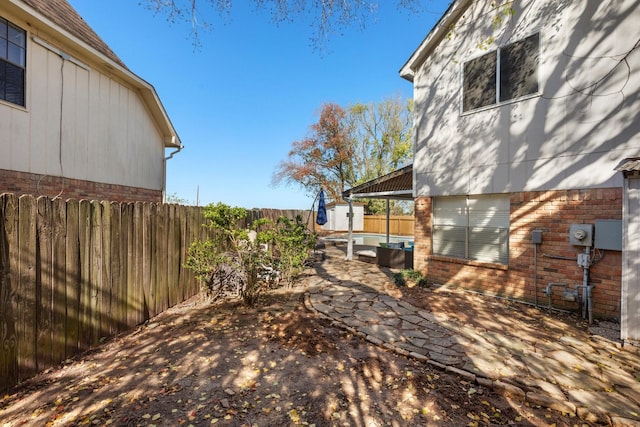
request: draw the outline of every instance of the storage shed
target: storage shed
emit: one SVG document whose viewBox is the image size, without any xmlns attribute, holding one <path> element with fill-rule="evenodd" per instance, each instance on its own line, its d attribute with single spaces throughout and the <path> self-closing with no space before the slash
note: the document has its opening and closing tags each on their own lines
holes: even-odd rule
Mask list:
<svg viewBox="0 0 640 427">
<path fill-rule="evenodd" d="M 326 231 L 348 231 L 349 223 L 349 207 L 348 203 L 340 203 L 335 202 L 327 204 L 327 223 L 321 227 Z M 364 231 L 364 205 L 360 204 L 353 204 L 353 231 Z"/>
</svg>

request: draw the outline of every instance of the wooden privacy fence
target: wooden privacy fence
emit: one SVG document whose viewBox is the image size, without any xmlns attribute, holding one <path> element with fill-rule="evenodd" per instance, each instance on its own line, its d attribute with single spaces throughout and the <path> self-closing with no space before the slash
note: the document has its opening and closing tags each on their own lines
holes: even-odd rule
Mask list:
<svg viewBox="0 0 640 427">
<path fill-rule="evenodd" d="M 410 236 L 414 235 L 414 216 L 393 215 L 389 217 L 389 230 L 390 234 L 395 235 Z M 385 234 L 387 225 L 386 215 L 364 215 L 364 232 L 368 233 Z"/>
<path fill-rule="evenodd" d="M 208 238 L 209 230 L 204 226 L 204 208 L 178 205 L 64 200 L 0 194 L 0 390 L 7 389 L 15 384 L 98 344 L 104 339 L 131 328 L 198 293 L 199 287 L 193 274 L 183 267 L 189 246 L 195 240 Z M 282 215 L 292 218 L 299 214 L 306 220 L 310 212 L 269 210 L 252 210 L 247 222 L 263 217 L 274 219 Z"/>
<path fill-rule="evenodd" d="M 191 272 L 183 267 L 188 246 L 195 238 L 204 238 L 202 208 L 146 203 L 129 204 L 92 201 L 69 201 L 0 194 L 0 389 L 4 389 L 99 343 L 105 338 L 129 329 L 197 293 L 198 285 Z"/>
</svg>

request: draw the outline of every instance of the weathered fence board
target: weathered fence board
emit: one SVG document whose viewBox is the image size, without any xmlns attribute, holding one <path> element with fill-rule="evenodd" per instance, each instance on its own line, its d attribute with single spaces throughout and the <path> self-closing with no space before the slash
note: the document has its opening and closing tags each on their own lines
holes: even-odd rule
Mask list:
<svg viewBox="0 0 640 427">
<path fill-rule="evenodd" d="M 15 315 L 16 309 L 14 302 L 14 288 L 15 284 L 12 278 L 10 266 L 18 264 L 17 251 L 10 252 L 9 247 L 18 243 L 17 226 L 18 222 L 17 209 L 17 200 L 15 196 L 11 196 L 0 201 L 0 389 L 9 387 L 18 381 L 18 365 L 17 342 Z"/>
<path fill-rule="evenodd" d="M 79 216 L 79 205 L 78 201 L 70 201 L 66 203 L 66 236 L 65 259 L 65 292 L 66 298 L 65 343 L 65 358 L 69 358 L 79 351 L 80 316 L 81 275 L 80 270 Z"/>
<path fill-rule="evenodd" d="M 101 319 L 102 315 L 100 309 L 103 289 L 102 274 L 102 235 L 101 231 L 102 227 L 102 219 L 100 216 L 99 202 L 93 200 L 90 204 L 90 235 L 91 249 L 89 253 L 90 259 L 88 263 L 89 270 L 88 275 L 90 282 L 90 296 L 89 300 L 90 323 L 89 329 L 91 333 L 91 338 L 90 342 L 92 347 L 96 345 L 100 342 Z"/>
<path fill-rule="evenodd" d="M 34 375 L 37 371 L 36 346 L 36 225 L 37 216 L 35 198 L 27 196 L 22 196 L 19 200 L 19 213 L 20 217 L 18 241 L 20 259 L 17 266 L 16 301 L 17 299 L 16 323 L 18 346 L 19 379 L 23 379 Z"/>
<path fill-rule="evenodd" d="M 168 305 L 168 294 L 167 287 L 168 279 L 166 273 L 166 261 L 155 263 L 154 269 L 157 281 L 156 286 L 156 293 L 157 297 L 156 302 L 156 310 L 160 312 L 164 310 Z M 167 205 L 163 206 L 159 206 L 156 213 L 156 223 L 158 231 L 156 240 L 157 250 L 159 254 L 164 254 L 165 258 L 168 254 L 168 249 L 166 235 L 167 231 L 166 220 L 166 215 Z"/>
<path fill-rule="evenodd" d="M 52 367 L 53 363 L 51 359 L 52 347 L 52 323 L 53 311 L 52 302 L 53 298 L 52 291 L 52 234 L 51 225 L 52 221 L 51 210 L 51 205 L 45 197 L 37 198 L 36 241 L 36 306 L 35 310 L 36 318 L 36 366 L 39 371 Z"/>
<path fill-rule="evenodd" d="M 52 220 L 53 224 L 52 229 L 53 236 L 52 243 L 52 266 L 53 270 L 52 279 L 52 292 L 53 296 L 52 305 L 52 348 L 51 359 L 54 364 L 65 359 L 66 351 L 65 327 L 66 319 L 66 285 L 65 287 L 66 267 L 66 203 L 60 199 L 55 199 L 52 204 Z"/>
<path fill-rule="evenodd" d="M 80 257 L 80 284 L 79 307 L 79 349 L 83 351 L 91 348 L 91 326 L 92 322 L 91 309 L 91 300 L 92 288 L 90 272 L 91 236 L 91 216 L 90 201 L 82 200 L 79 205 L 79 235 Z"/>
<path fill-rule="evenodd" d="M 115 332 L 112 309 L 114 295 L 113 290 L 113 285 L 111 265 L 111 214 L 110 205 L 107 201 L 100 202 L 100 211 L 102 218 L 102 225 L 101 229 L 102 239 L 102 267 L 103 295 L 101 307 L 101 331 L 100 335 L 101 339 L 111 336 Z"/>
</svg>

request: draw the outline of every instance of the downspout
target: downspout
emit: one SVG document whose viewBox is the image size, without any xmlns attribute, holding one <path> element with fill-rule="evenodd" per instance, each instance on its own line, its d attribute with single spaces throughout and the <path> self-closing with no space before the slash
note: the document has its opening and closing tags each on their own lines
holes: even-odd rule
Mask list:
<svg viewBox="0 0 640 427">
<path fill-rule="evenodd" d="M 180 145 L 177 149 L 169 154 L 169 156 L 164 158 L 163 163 L 163 172 L 162 193 L 162 200 L 164 204 L 166 201 L 166 187 L 167 165 L 167 161 L 173 158 L 173 156 L 181 151 L 184 147 L 185 146 Z"/>
</svg>

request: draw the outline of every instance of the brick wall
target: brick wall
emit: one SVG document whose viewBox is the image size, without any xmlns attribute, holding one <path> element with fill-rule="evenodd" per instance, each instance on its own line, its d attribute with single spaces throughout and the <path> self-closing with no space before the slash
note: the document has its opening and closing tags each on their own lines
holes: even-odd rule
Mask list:
<svg viewBox="0 0 640 427">
<path fill-rule="evenodd" d="M 19 195 L 28 194 L 36 196 L 60 197 L 66 199 L 80 199 L 103 200 L 122 202 L 162 202 L 162 191 L 118 185 L 101 183 L 21 172 L 11 171 L 0 169 L 0 193 L 13 193 Z"/>
<path fill-rule="evenodd" d="M 572 223 L 593 223 L 598 219 L 622 219 L 622 188 L 603 189 L 511 193 L 509 265 L 483 263 L 439 256 L 431 254 L 431 210 L 432 202 L 430 198 L 417 198 L 415 205 L 415 243 L 414 264 L 428 279 L 438 283 L 461 287 L 486 293 L 532 302 L 546 307 L 549 302 L 548 298 L 542 291 L 549 282 L 567 283 L 572 289 L 583 281 L 583 269 L 577 265 L 577 255 L 585 249 L 569 244 L 569 228 Z M 619 318 L 620 311 L 622 258 L 620 251 L 592 252 L 596 261 L 590 269 L 590 283 L 594 285 L 593 294 L 593 311 L 595 316 L 606 318 Z M 580 309 L 579 304 L 555 298 L 551 302 L 554 307 L 572 310 Z M 537 229 L 543 231 L 543 242 L 537 248 L 531 241 L 532 231 Z M 552 291 L 559 297 L 561 290 L 557 288 Z"/>
</svg>

